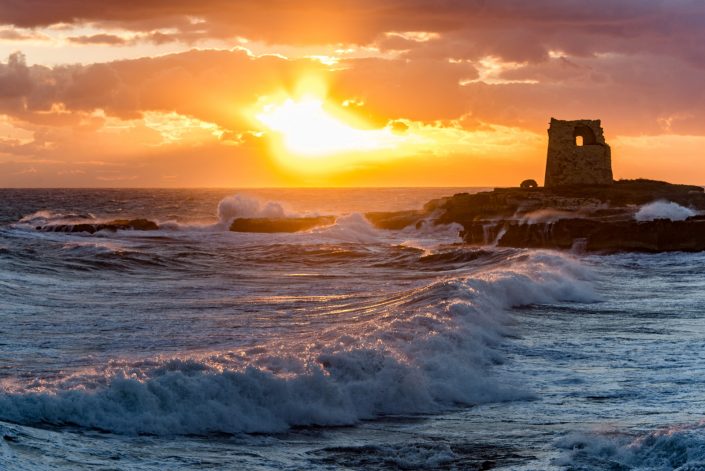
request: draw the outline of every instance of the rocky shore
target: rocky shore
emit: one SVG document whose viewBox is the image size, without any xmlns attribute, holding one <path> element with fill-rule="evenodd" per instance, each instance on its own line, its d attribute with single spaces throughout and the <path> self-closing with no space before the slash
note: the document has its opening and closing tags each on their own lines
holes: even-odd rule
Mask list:
<svg viewBox="0 0 705 471">
<path fill-rule="evenodd" d="M 83 232 L 92 234 L 101 231 L 133 230 L 146 231 L 159 230 L 158 224 L 153 221 L 145 219 L 132 219 L 130 220 L 115 220 L 107 222 L 93 223 L 80 223 L 72 224 L 68 223 L 62 224 L 49 224 L 41 226 L 36 226 L 36 230 L 47 232 L 79 233 Z"/>
<path fill-rule="evenodd" d="M 606 252 L 625 251 L 660 252 L 671 251 L 705 251 L 705 192 L 702 187 L 647 180 L 622 180 L 609 185 L 576 185 L 545 188 L 535 187 L 501 188 L 473 194 L 463 193 L 430 201 L 420 210 L 388 212 L 369 212 L 364 216 L 379 229 L 396 230 L 423 224 L 458 224 L 462 226 L 461 236 L 466 244 L 524 248 L 569 249 Z M 230 231 L 264 233 L 305 231 L 335 223 L 335 216 L 272 218 L 235 218 L 228 227 Z M 144 218 L 96 223 L 60 224 L 37 226 L 36 230 L 69 233 L 126 230 L 148 231 L 160 229 L 156 222 Z M 655 202 L 680 210 L 678 217 L 657 214 L 642 218 L 640 210 Z"/>
<path fill-rule="evenodd" d="M 336 218 L 332 216 L 319 216 L 315 217 L 279 218 L 235 218 L 229 228 L 230 231 L 241 232 L 273 233 L 282 232 L 297 232 L 309 230 L 314 228 L 333 224 Z"/>
<path fill-rule="evenodd" d="M 427 214 L 435 214 L 435 223 L 457 223 L 463 226 L 462 237 L 466 243 L 481 245 L 492 244 L 509 247 L 566 249 L 575 248 L 588 251 L 643 251 L 652 252 L 675 251 L 705 251 L 705 216 L 697 213 L 705 211 L 705 191 L 701 187 L 646 180 L 622 180 L 610 185 L 587 185 L 528 189 L 508 188 L 473 194 L 464 193 L 429 202 L 424 209 Z M 678 221 L 654 216 L 651 220 L 638 220 L 638 212 L 643 206 L 658 201 L 674 203 L 693 215 Z"/>
</svg>

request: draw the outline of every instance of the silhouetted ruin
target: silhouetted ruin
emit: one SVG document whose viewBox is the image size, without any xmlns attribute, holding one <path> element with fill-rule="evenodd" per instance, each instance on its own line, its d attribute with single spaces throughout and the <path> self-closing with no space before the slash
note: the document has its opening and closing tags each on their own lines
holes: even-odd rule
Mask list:
<svg viewBox="0 0 705 471">
<path fill-rule="evenodd" d="M 574 185 L 608 185 L 613 183 L 613 176 L 611 166 L 611 151 L 604 138 L 600 120 L 577 120 L 567 121 L 551 118 L 550 126 L 548 130 L 549 139 L 544 187 L 552 187 Z"/>
</svg>

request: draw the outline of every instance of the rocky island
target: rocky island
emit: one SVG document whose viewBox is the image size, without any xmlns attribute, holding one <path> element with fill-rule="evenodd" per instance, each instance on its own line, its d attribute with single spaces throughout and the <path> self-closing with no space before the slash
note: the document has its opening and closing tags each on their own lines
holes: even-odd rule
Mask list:
<svg viewBox="0 0 705 471">
<path fill-rule="evenodd" d="M 705 194 L 702 187 L 672 184 L 646 180 L 623 180 L 608 186 L 585 186 L 575 185 L 552 188 L 520 189 L 502 189 L 474 194 L 460 194 L 428 203 L 425 209 L 428 214 L 436 214 L 434 221 L 438 223 L 458 223 L 464 227 L 461 235 L 466 243 L 513 247 L 566 249 L 575 248 L 588 251 L 705 251 L 705 216 L 696 213 L 705 209 Z M 640 220 L 637 215 L 644 204 L 663 201 L 663 205 L 690 208 L 694 214 L 681 220 L 655 217 L 649 220 Z"/>
<path fill-rule="evenodd" d="M 577 249 L 589 251 L 705 251 L 705 192 L 703 187 L 640 179 L 613 181 L 610 148 L 605 141 L 599 120 L 564 121 L 552 119 L 550 124 L 545 186 L 540 189 L 533 180 L 524 181 L 518 188 L 502 188 L 474 194 L 463 193 L 429 202 L 420 212 L 371 213 L 366 216 L 380 227 L 392 229 L 430 219 L 437 224 L 459 223 L 463 228 L 461 235 L 467 244 L 528 248 Z M 679 211 L 677 216 L 640 214 L 640 210 L 651 203 L 659 204 L 668 211 Z"/>
</svg>

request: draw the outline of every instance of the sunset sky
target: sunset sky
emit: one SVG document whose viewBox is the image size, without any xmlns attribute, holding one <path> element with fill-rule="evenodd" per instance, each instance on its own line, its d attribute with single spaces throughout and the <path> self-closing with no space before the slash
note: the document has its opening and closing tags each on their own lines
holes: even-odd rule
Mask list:
<svg viewBox="0 0 705 471">
<path fill-rule="evenodd" d="M 601 119 L 612 154 L 615 179 L 641 177 L 705 185 L 705 3 L 701 0 L 552 0 L 302 0 L 298 1 L 160 0 L 0 0 L 0 186 L 25 187 L 262 187 L 307 186 L 514 186 L 527 177 L 543 181 L 549 119 Z"/>
</svg>

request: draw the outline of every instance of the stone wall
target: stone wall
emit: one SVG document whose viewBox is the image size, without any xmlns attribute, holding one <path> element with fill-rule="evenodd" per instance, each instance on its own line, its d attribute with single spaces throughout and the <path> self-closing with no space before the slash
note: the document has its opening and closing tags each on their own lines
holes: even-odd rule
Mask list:
<svg viewBox="0 0 705 471">
<path fill-rule="evenodd" d="M 613 176 L 611 166 L 611 154 L 610 147 L 606 144 L 600 120 L 580 120 L 566 121 L 552 118 L 548 132 L 549 138 L 545 179 L 544 186 L 549 187 L 586 184 L 591 185 L 605 185 L 613 183 Z M 577 144 L 577 139 L 582 139 L 582 145 Z"/>
</svg>

